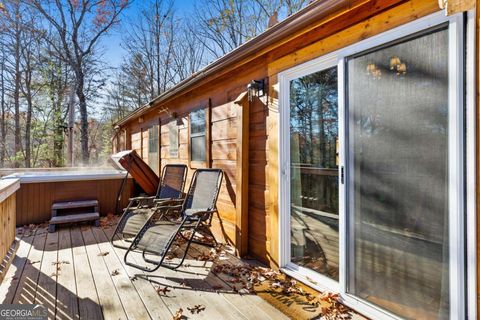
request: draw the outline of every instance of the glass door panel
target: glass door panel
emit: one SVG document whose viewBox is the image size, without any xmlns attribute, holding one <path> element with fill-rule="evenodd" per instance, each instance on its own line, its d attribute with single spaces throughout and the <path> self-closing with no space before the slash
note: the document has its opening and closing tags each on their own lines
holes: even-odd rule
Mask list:
<svg viewBox="0 0 480 320">
<path fill-rule="evenodd" d="M 446 27 L 347 59 L 347 105 L 349 117 L 349 211 L 348 234 L 350 238 L 348 250 L 349 264 L 349 273 L 347 277 L 347 291 L 352 294 L 405 318 L 426 319 L 447 319 L 449 315 L 449 262 L 448 205 L 449 185 L 448 162 L 448 30 Z"/>
<path fill-rule="evenodd" d="M 339 200 L 338 183 L 338 84 L 337 68 L 333 67 L 305 76 L 290 81 L 290 183 L 291 202 L 290 206 L 291 244 L 291 261 L 295 264 L 312 270 L 337 281 L 339 277 L 339 230 L 338 207 Z"/>
</svg>

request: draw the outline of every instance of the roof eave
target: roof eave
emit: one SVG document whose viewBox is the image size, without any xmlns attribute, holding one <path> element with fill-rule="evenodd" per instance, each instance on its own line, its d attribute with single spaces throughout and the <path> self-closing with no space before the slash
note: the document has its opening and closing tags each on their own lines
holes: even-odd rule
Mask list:
<svg viewBox="0 0 480 320">
<path fill-rule="evenodd" d="M 323 1 L 316 1 L 269 28 L 259 35 L 246 42 L 230 52 L 214 61 L 202 69 L 183 80 L 170 89 L 161 94 L 146 104 L 138 108 L 122 119 L 116 122 L 113 126 L 121 126 L 138 117 L 146 113 L 156 105 L 169 99 L 173 96 L 185 90 L 220 69 L 224 68 L 230 64 L 240 61 L 253 53 L 261 50 L 275 43 L 284 37 L 292 34 L 304 28 L 309 25 L 314 21 L 324 18 L 333 13 L 351 6 L 357 1 L 354 0 L 327 0 Z"/>
</svg>

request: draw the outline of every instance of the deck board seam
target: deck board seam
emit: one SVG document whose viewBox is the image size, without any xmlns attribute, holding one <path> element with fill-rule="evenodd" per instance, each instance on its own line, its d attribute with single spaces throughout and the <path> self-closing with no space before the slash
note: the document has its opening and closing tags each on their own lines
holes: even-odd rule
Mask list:
<svg viewBox="0 0 480 320">
<path fill-rule="evenodd" d="M 28 243 L 28 250 L 26 253 L 25 261 L 24 261 L 17 279 L 14 291 L 12 294 L 11 300 L 8 302 L 4 301 L 4 303 L 11 304 L 13 303 L 22 277 L 25 267 L 27 263 L 30 252 L 33 242 L 34 237 L 32 234 L 32 242 L 30 243 Z M 24 234 L 22 233 L 21 237 L 19 239 L 19 247 L 24 238 Z M 6 279 L 7 278 L 4 278 L 4 282 Z M 15 256 L 13 259 L 14 259 L 17 257 Z"/>
<path fill-rule="evenodd" d="M 123 262 L 123 260 L 119 255 L 121 254 L 118 252 L 124 249 L 116 248 L 109 242 L 109 244 L 113 251 L 117 257 L 121 262 L 124 268 L 126 268 L 126 267 Z M 169 312 L 172 316 L 173 316 L 176 311 L 177 310 L 171 310 L 166 303 L 160 294 L 159 296 L 160 300 L 162 301 L 163 305 Z M 156 292 L 156 289 L 154 285 L 153 285 L 151 281 L 147 281 L 149 286 L 151 286 Z M 109 236 L 106 231 L 102 228 L 102 230 L 104 233 L 107 239 L 109 239 Z M 139 270 L 140 274 L 146 275 L 145 272 Z M 139 295 L 143 302 L 144 300 L 140 294 Z M 138 292 L 135 283 L 134 286 Z M 147 306 L 147 311 L 150 313 Z M 132 258 L 136 261 L 135 257 Z"/>
<path fill-rule="evenodd" d="M 121 298 L 118 292 L 118 290 L 111 276 L 109 278 L 116 293 L 124 314 L 128 320 L 128 316 L 124 306 L 123 305 Z M 97 246 L 98 252 L 101 252 L 92 230 L 89 228 L 87 229 L 85 229 L 85 231 L 89 231 L 93 234 L 92 235 L 95 240 L 95 244 L 91 244 Z M 87 246 L 85 239 L 84 231 L 81 231 L 82 236 L 85 246 L 85 250 Z M 109 271 L 109 269 L 106 263 L 105 262 L 103 257 L 101 257 L 101 259 L 107 271 Z M 93 275 L 93 269 L 92 271 L 91 269 L 93 278 L 95 284 L 96 286 L 96 281 L 94 276 Z M 102 307 L 102 313 L 105 320 L 105 316 L 103 313 L 103 304 Z M 87 258 L 88 256 L 88 250 L 87 252 Z M 89 260 L 89 264 L 91 265 L 91 263 Z M 100 294 L 99 296 L 99 302 L 100 300 Z"/>
<path fill-rule="evenodd" d="M 117 255 L 115 255 L 115 259 L 117 259 L 120 264 L 121 265 L 123 270 L 129 279 L 129 281 L 135 291 L 135 292 L 142 303 L 145 309 L 149 316 L 153 319 L 152 315 L 151 315 L 149 310 L 134 284 L 133 284 L 127 271 L 125 268 L 125 266 L 120 259 L 118 259 Z M 102 251 L 102 249 L 100 246 L 99 240 L 97 237 L 96 232 L 93 231 L 93 228 L 89 228 L 92 232 L 93 236 L 97 243 L 97 246 L 100 251 Z M 119 295 L 120 301 L 128 318 L 130 318 L 124 305 L 124 301 L 121 298 L 120 293 Z M 105 257 L 102 257 L 102 258 L 104 262 L 107 267 L 107 270 L 111 273 L 112 271 L 110 267 L 109 267 Z M 114 285 L 118 292 L 117 286 L 114 280 L 110 274 L 110 276 Z M 110 245 L 108 245 L 110 248 L 108 249 L 111 249 Z M 98 231 L 102 232 L 101 230 Z"/>
</svg>

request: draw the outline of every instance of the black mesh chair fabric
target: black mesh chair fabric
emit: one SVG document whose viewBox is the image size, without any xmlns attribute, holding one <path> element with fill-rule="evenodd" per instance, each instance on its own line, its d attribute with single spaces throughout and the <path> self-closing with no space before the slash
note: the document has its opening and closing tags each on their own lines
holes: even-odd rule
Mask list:
<svg viewBox="0 0 480 320">
<path fill-rule="evenodd" d="M 214 209 L 219 190 L 219 183 L 221 183 L 221 179 L 222 171 L 213 169 L 199 169 L 196 173 L 188 193 L 184 207 L 185 214 L 190 214 L 196 211 L 204 210 L 212 210 Z"/>
<path fill-rule="evenodd" d="M 187 168 L 185 165 L 165 165 L 163 175 L 157 194 L 157 199 L 177 199 L 182 197 L 184 187 Z"/>
</svg>

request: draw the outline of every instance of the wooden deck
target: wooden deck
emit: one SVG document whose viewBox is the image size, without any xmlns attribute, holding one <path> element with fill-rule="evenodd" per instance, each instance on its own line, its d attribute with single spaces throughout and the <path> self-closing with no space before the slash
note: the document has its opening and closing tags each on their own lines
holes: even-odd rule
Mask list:
<svg viewBox="0 0 480 320">
<path fill-rule="evenodd" d="M 212 273 L 214 265 L 212 261 L 199 261 L 198 257 L 205 254 L 205 247 L 194 245 L 183 267 L 176 272 L 162 267 L 148 281 L 141 271 L 126 266 L 123 262 L 124 250 L 113 247 L 107 240 L 112 231 L 111 226 L 101 228 L 86 226 L 72 228 L 60 227 L 56 233 L 47 233 L 43 227 L 33 231 L 28 230 L 18 236 L 20 241 L 16 256 L 0 287 L 0 303 L 15 304 L 39 303 L 48 307 L 49 318 L 66 319 L 171 319 L 179 309 L 183 309 L 184 319 L 288 319 L 285 315 L 258 296 L 251 294 L 238 294 L 238 285 L 229 280 L 227 275 Z M 225 254 L 220 262 L 237 265 L 247 263 L 230 254 Z M 187 308 L 194 308 L 197 304 L 206 308 L 198 313 L 193 313 Z"/>
</svg>

